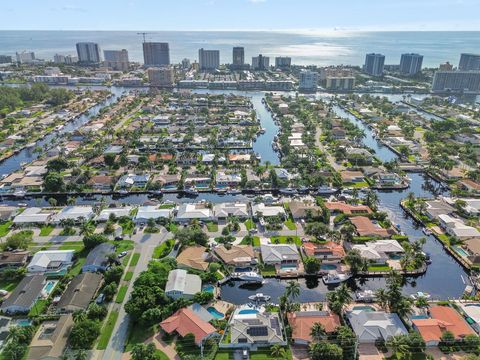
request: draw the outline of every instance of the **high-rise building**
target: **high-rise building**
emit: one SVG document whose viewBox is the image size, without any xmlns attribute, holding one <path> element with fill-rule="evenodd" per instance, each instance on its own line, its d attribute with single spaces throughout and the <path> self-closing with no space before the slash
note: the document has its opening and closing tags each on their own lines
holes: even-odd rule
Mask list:
<svg viewBox="0 0 480 360">
<path fill-rule="evenodd" d="M 458 69 L 461 70 L 480 70 L 480 54 L 462 53 L 460 59 Z"/>
<path fill-rule="evenodd" d="M 275 57 L 275 67 L 278 68 L 282 69 L 283 68 L 290 68 L 291 66 L 291 57 Z"/>
<path fill-rule="evenodd" d="M 199 66 L 200 70 L 212 70 L 217 69 L 220 65 L 220 54 L 219 50 L 205 50 L 203 48 L 199 49 Z"/>
<path fill-rule="evenodd" d="M 173 86 L 174 82 L 174 71 L 172 67 L 168 66 L 169 67 L 155 68 L 151 68 L 147 69 L 147 73 L 149 81 L 151 86 L 165 87 L 169 87 Z"/>
<path fill-rule="evenodd" d="M 313 92 L 317 90 L 318 77 L 318 73 L 307 69 L 308 70 L 303 70 L 300 72 L 299 79 L 299 90 L 302 91 L 309 92 Z"/>
<path fill-rule="evenodd" d="M 233 47 L 232 65 L 235 67 L 241 67 L 245 64 L 244 47 Z"/>
<path fill-rule="evenodd" d="M 382 76 L 384 68 L 385 56 L 381 54 L 380 54 L 371 53 L 366 55 L 364 70 L 367 74 L 374 76 Z"/>
<path fill-rule="evenodd" d="M 434 76 L 432 86 L 432 92 L 437 93 L 449 93 L 472 94 L 480 94 L 480 71 L 460 71 L 437 71 Z"/>
<path fill-rule="evenodd" d="M 164 66 L 170 64 L 170 60 L 169 43 L 161 42 L 143 42 L 144 67 L 159 66 Z"/>
<path fill-rule="evenodd" d="M 65 62 L 65 56 L 60 54 L 55 54 L 54 57 L 54 63 L 59 64 L 64 64 Z"/>
<path fill-rule="evenodd" d="M 403 54 L 401 55 L 400 66 L 400 73 L 407 75 L 414 75 L 420 72 L 422 68 L 423 56 L 418 54 L 412 53 L 406 53 L 408 54 Z"/>
<path fill-rule="evenodd" d="M 269 57 L 264 56 L 261 54 L 257 55 L 259 56 L 253 57 L 252 58 L 252 66 L 253 70 L 267 70 L 269 67 Z"/>
<path fill-rule="evenodd" d="M 23 51 L 19 53 L 17 51 L 16 55 L 16 59 L 18 63 L 23 64 L 30 64 L 34 62 L 35 60 L 35 56 L 34 52 L 24 51 Z"/>
<path fill-rule="evenodd" d="M 186 70 L 191 68 L 191 63 L 189 59 L 188 58 L 184 58 L 182 61 L 182 68 Z"/>
<path fill-rule="evenodd" d="M 12 56 L 2 55 L 0 55 L 0 64 L 11 63 L 12 63 Z"/>
<path fill-rule="evenodd" d="M 129 67 L 129 63 L 128 52 L 125 48 L 121 50 L 104 50 L 104 62 L 105 66 L 110 68 L 116 71 L 128 71 Z"/>
<path fill-rule="evenodd" d="M 448 62 L 444 63 L 439 65 L 439 70 L 442 71 L 449 71 L 453 70 L 453 65 Z"/>
<path fill-rule="evenodd" d="M 100 55 L 100 48 L 97 43 L 89 42 L 81 42 L 76 44 L 77 53 L 78 57 L 78 62 L 86 64 L 93 64 L 100 63 L 101 60 Z"/>
<path fill-rule="evenodd" d="M 355 85 L 355 77 L 352 76 L 348 77 L 330 77 L 330 76 L 326 78 L 326 89 L 330 90 L 345 91 L 352 91 Z"/>
</svg>

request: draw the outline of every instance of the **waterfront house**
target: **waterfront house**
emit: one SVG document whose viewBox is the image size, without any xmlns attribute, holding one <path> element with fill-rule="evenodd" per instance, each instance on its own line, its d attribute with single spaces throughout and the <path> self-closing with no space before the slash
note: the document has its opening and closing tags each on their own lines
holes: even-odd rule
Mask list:
<svg viewBox="0 0 480 360">
<path fill-rule="evenodd" d="M 355 165 L 370 165 L 373 161 L 373 156 L 368 150 L 361 148 L 350 148 L 346 149 L 346 156 L 348 161 Z"/>
<path fill-rule="evenodd" d="M 261 250 L 262 260 L 264 264 L 269 265 L 273 265 L 293 267 L 297 267 L 300 260 L 300 255 L 295 244 L 267 244 L 265 245 L 261 245 Z"/>
<path fill-rule="evenodd" d="M 440 224 L 445 231 L 450 235 L 455 237 L 461 240 L 476 238 L 480 238 L 480 232 L 474 227 L 466 225 L 461 219 L 453 217 L 449 215 L 443 214 L 438 216 L 439 220 L 440 220 Z"/>
<path fill-rule="evenodd" d="M 102 175 L 95 175 L 97 176 L 92 176 L 87 182 L 88 186 L 92 187 L 93 190 L 98 191 L 110 191 L 114 182 L 114 178 L 112 176 Z"/>
<path fill-rule="evenodd" d="M 457 187 L 462 190 L 467 191 L 471 193 L 478 194 L 480 193 L 480 183 L 477 182 L 469 179 L 465 179 L 457 182 Z"/>
<path fill-rule="evenodd" d="M 123 206 L 125 207 L 111 208 L 102 209 L 98 216 L 96 216 L 95 221 L 102 222 L 108 221 L 110 218 L 110 216 L 113 216 L 118 219 L 118 218 L 123 217 L 128 217 L 133 209 L 133 207 L 129 206 Z"/>
<path fill-rule="evenodd" d="M 58 224 L 62 222 L 62 220 L 72 220 L 77 223 L 90 220 L 95 216 L 92 206 L 66 206 L 56 214 L 53 218 L 53 222 Z"/>
<path fill-rule="evenodd" d="M 213 220 L 213 214 L 212 210 L 207 203 L 199 202 L 201 203 L 188 203 L 179 205 L 179 207 L 176 216 L 176 220 L 179 222 L 190 222 L 191 220 L 195 220 L 206 221 Z"/>
<path fill-rule="evenodd" d="M 137 223 L 147 223 L 150 218 L 156 220 L 162 218 L 166 219 L 170 219 L 173 215 L 174 209 L 173 207 L 169 208 L 160 208 L 157 206 L 140 206 L 137 210 L 134 220 Z"/>
<path fill-rule="evenodd" d="M 51 221 L 54 214 L 54 210 L 44 208 L 34 207 L 30 207 L 32 208 L 27 208 L 21 213 L 15 216 L 13 223 L 18 226 L 39 225 L 43 225 L 48 223 Z"/>
<path fill-rule="evenodd" d="M 8 268 L 16 268 L 25 266 L 30 253 L 29 251 L 5 251 L 0 254 L 0 270 Z"/>
<path fill-rule="evenodd" d="M 430 318 L 423 318 L 413 319 L 412 321 L 414 329 L 418 331 L 424 340 L 427 346 L 436 346 L 440 343 L 442 335 L 447 331 L 452 332 L 457 341 L 461 341 L 466 335 L 476 335 L 474 331 L 457 311 L 451 307 L 445 306 L 431 306 L 429 309 Z"/>
<path fill-rule="evenodd" d="M 181 268 L 190 268 L 198 270 L 203 271 L 207 270 L 209 263 L 207 262 L 208 254 L 205 247 L 199 245 L 195 246 L 191 246 L 184 248 L 176 258 L 178 266 Z"/>
<path fill-rule="evenodd" d="M 394 233 L 386 229 L 382 228 L 381 226 L 372 222 L 368 217 L 362 216 L 356 216 L 350 218 L 351 223 L 353 224 L 359 236 L 376 237 L 380 237 L 385 238 L 389 237 Z"/>
<path fill-rule="evenodd" d="M 42 296 L 42 289 L 45 287 L 46 277 L 42 275 L 25 276 L 6 299 L 5 298 L 0 308 L 2 312 L 7 314 L 28 313 L 34 305 L 37 300 Z"/>
<path fill-rule="evenodd" d="M 305 219 L 310 217 L 314 218 L 322 214 L 322 208 L 316 205 L 311 202 L 295 201 L 291 201 L 288 207 L 292 216 L 294 220 Z"/>
<path fill-rule="evenodd" d="M 450 214 L 455 211 L 455 208 L 450 205 L 442 199 L 438 200 L 429 200 L 425 202 L 426 205 L 425 214 L 430 220 L 438 219 L 438 216 L 444 214 Z"/>
<path fill-rule="evenodd" d="M 188 274 L 186 270 L 182 269 L 176 269 L 169 272 L 168 278 L 165 289 L 165 294 L 175 300 L 180 298 L 191 299 L 197 293 L 202 291 L 202 282 L 199 276 L 192 274 Z"/>
<path fill-rule="evenodd" d="M 354 310 L 347 313 L 346 317 L 358 339 L 359 343 L 374 343 L 377 341 L 386 341 L 394 336 L 401 335 L 405 335 L 408 333 L 404 325 L 399 317 L 396 313 L 389 313 L 382 311 Z"/>
<path fill-rule="evenodd" d="M 193 334 L 195 339 L 195 343 L 200 346 L 202 341 L 217 334 L 215 328 L 210 324 L 202 319 L 190 310 L 187 307 L 179 310 L 171 316 L 160 323 L 160 326 L 166 333 L 171 334 L 175 332 L 182 337 L 186 336 L 188 334 Z"/>
<path fill-rule="evenodd" d="M 73 260 L 75 252 L 74 250 L 46 250 L 35 253 L 29 264 L 27 265 L 27 269 L 28 273 L 32 274 L 47 273 L 54 274 L 54 273 L 58 274 L 63 273 L 73 264 Z"/>
<path fill-rule="evenodd" d="M 334 333 L 341 324 L 339 316 L 336 314 L 325 311 L 295 311 L 297 312 L 288 313 L 287 317 L 292 331 L 292 339 L 295 345 L 309 345 L 313 340 L 311 336 L 311 332 L 312 326 L 316 323 L 321 324 L 327 335 Z"/>
<path fill-rule="evenodd" d="M 267 206 L 267 205 L 263 203 L 259 203 L 257 204 L 252 204 L 252 212 L 253 216 L 258 217 L 267 217 L 280 216 L 286 219 L 286 215 L 285 210 L 282 206 Z"/>
<path fill-rule="evenodd" d="M 16 206 L 0 205 L 0 221 L 7 221 L 13 218 L 17 213 L 19 209 L 20 208 L 14 207 Z"/>
<path fill-rule="evenodd" d="M 123 175 L 117 182 L 117 187 L 121 189 L 129 188 L 136 187 L 134 188 L 144 189 L 146 186 L 150 178 L 150 174 L 143 174 L 139 175 L 133 174 L 126 174 L 128 175 Z"/>
<path fill-rule="evenodd" d="M 251 158 L 251 155 L 249 154 L 228 154 L 227 157 L 228 161 L 232 163 L 243 163 L 250 162 Z"/>
<path fill-rule="evenodd" d="M 155 174 L 152 180 L 153 185 L 154 184 L 159 184 L 159 185 L 162 189 L 173 190 L 177 189 L 178 184 L 181 179 L 181 175 L 179 174 Z"/>
<path fill-rule="evenodd" d="M 86 310 L 92 299 L 93 299 L 101 285 L 104 277 L 100 274 L 91 272 L 87 272 L 75 276 L 68 285 L 65 291 L 56 305 L 56 311 L 60 313 L 70 313 L 79 310 Z"/>
<path fill-rule="evenodd" d="M 215 182 L 217 187 L 233 187 L 237 186 L 241 183 L 242 179 L 240 174 L 232 173 L 233 174 L 228 174 L 224 172 L 217 172 L 216 176 L 215 177 Z"/>
<path fill-rule="evenodd" d="M 395 240 L 379 240 L 375 241 L 370 241 L 363 244 L 358 244 L 353 246 L 351 249 L 358 250 L 360 254 L 363 258 L 367 259 L 372 262 L 380 264 L 384 264 L 390 259 L 394 257 L 398 257 L 403 255 L 405 251 L 401 245 Z"/>
<path fill-rule="evenodd" d="M 229 324 L 230 340 L 228 348 L 238 348 L 243 349 L 247 348 L 254 350 L 260 347 L 270 347 L 276 344 L 284 346 L 287 345 L 283 332 L 282 322 L 278 313 L 258 312 L 242 313 L 242 310 L 237 309 L 232 316 Z"/>
<path fill-rule="evenodd" d="M 368 214 L 372 213 L 372 211 L 368 206 L 364 205 L 354 205 L 348 204 L 344 202 L 325 202 L 324 204 L 327 209 L 333 214 L 338 213 L 342 213 L 346 215 L 359 215 Z"/>
<path fill-rule="evenodd" d="M 402 185 L 402 179 L 398 174 L 392 173 L 379 173 L 374 176 L 377 185 L 382 187 L 397 186 Z"/>
<path fill-rule="evenodd" d="M 248 207 L 246 203 L 241 203 L 237 202 L 235 203 L 218 203 L 213 206 L 213 213 L 215 218 L 220 221 L 225 221 L 230 217 L 234 217 L 242 219 L 249 217 Z"/>
<path fill-rule="evenodd" d="M 237 267 L 246 267 L 257 263 L 254 251 L 252 246 L 248 245 L 232 245 L 228 248 L 224 245 L 218 245 L 213 250 L 218 258 L 222 260 L 225 264 Z"/>
<path fill-rule="evenodd" d="M 364 181 L 364 176 L 362 172 L 360 171 L 354 171 L 344 170 L 340 172 L 341 180 L 342 178 L 343 183 L 359 183 Z"/>
<path fill-rule="evenodd" d="M 107 243 L 103 243 L 98 245 L 90 251 L 86 258 L 85 262 L 82 267 L 82 272 L 90 272 L 105 271 L 109 264 L 108 257 L 109 254 L 115 253 L 115 246 L 111 244 Z"/>
<path fill-rule="evenodd" d="M 54 360 L 61 359 L 67 345 L 70 332 L 73 327 L 74 323 L 72 315 L 62 315 L 56 320 L 48 320 L 41 323 L 39 328 L 35 334 L 29 346 L 27 360 Z"/>
<path fill-rule="evenodd" d="M 332 263 L 340 263 L 346 254 L 344 249 L 342 245 L 331 241 L 323 243 L 318 243 L 306 242 L 302 244 L 302 250 L 306 256 L 315 257 L 323 262 Z"/>
</svg>

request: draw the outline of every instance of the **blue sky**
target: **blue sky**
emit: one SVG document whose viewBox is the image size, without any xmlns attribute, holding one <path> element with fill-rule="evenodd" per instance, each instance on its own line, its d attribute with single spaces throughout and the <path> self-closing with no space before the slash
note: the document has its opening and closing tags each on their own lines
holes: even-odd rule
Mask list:
<svg viewBox="0 0 480 360">
<path fill-rule="evenodd" d="M 480 30 L 480 0 L 178 0 L 174 1 L 166 0 L 37 0 L 10 1 L 3 0 L 0 29 L 5 30 L 248 30 L 298 30 L 307 31 L 340 29 L 345 30 Z"/>
</svg>

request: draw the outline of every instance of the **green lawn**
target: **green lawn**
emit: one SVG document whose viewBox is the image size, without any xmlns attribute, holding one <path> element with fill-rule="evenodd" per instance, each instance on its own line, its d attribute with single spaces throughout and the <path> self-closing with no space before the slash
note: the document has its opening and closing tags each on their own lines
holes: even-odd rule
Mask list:
<svg viewBox="0 0 480 360">
<path fill-rule="evenodd" d="M 369 185 L 368 183 L 364 181 L 364 182 L 346 183 L 342 184 L 345 186 L 343 187 L 349 187 L 360 188 L 369 187 Z"/>
<path fill-rule="evenodd" d="M 122 234 L 125 235 L 132 235 L 135 226 L 132 220 L 128 219 L 130 220 L 119 223 L 122 228 Z"/>
<path fill-rule="evenodd" d="M 60 245 L 59 250 L 74 250 L 78 252 L 80 252 L 84 249 L 84 245 L 82 241 L 77 241 L 79 242 L 64 242 Z"/>
<path fill-rule="evenodd" d="M 126 285 L 122 285 L 118 291 L 117 296 L 115 302 L 120 304 L 124 301 L 128 288 L 128 286 Z"/>
<path fill-rule="evenodd" d="M 255 224 L 252 219 L 247 219 L 245 222 L 246 229 L 249 230 L 250 230 L 255 228 Z"/>
<path fill-rule="evenodd" d="M 155 248 L 153 254 L 153 258 L 155 259 L 159 259 L 164 257 L 170 253 L 170 252 L 173 248 L 175 241 L 171 239 L 164 242 L 160 245 Z"/>
<path fill-rule="evenodd" d="M 143 325 L 138 324 L 134 324 L 130 323 L 128 331 L 128 335 L 125 346 L 125 352 L 131 351 L 135 344 L 146 342 L 145 341 L 149 338 L 153 336 L 157 331 L 154 326 L 147 328 Z"/>
<path fill-rule="evenodd" d="M 170 209 L 175 207 L 175 204 L 171 203 L 173 204 L 162 204 L 157 208 L 162 209 Z"/>
<path fill-rule="evenodd" d="M 139 253 L 134 253 L 132 256 L 132 258 L 130 264 L 131 267 L 135 267 L 137 265 L 141 254 Z"/>
<path fill-rule="evenodd" d="M 283 357 L 275 357 L 271 356 L 270 350 L 263 350 L 252 352 L 250 354 L 250 359 L 253 360 L 290 360 L 292 359 L 292 355 L 290 350 L 286 348 L 286 355 Z"/>
<path fill-rule="evenodd" d="M 275 276 L 276 274 L 275 266 L 273 265 L 264 265 L 262 271 L 261 269 L 261 274 L 265 276 Z"/>
<path fill-rule="evenodd" d="M 224 350 L 223 349 L 218 351 L 215 357 L 215 360 L 232 360 L 234 359 L 232 351 Z"/>
<path fill-rule="evenodd" d="M 12 221 L 7 221 L 7 222 L 0 224 L 0 237 L 6 236 L 9 233 L 10 229 L 10 228 L 13 223 Z"/>
<path fill-rule="evenodd" d="M 217 232 L 218 230 L 218 224 L 213 222 L 210 222 L 206 223 L 207 230 L 210 232 Z"/>
<path fill-rule="evenodd" d="M 260 237 L 256 236 L 254 236 L 253 239 L 253 246 L 257 247 L 260 246 Z"/>
<path fill-rule="evenodd" d="M 294 221 L 290 219 L 289 219 L 284 222 L 284 223 L 286 227 L 290 230 L 296 230 L 296 225 Z"/>
<path fill-rule="evenodd" d="M 134 247 L 134 242 L 131 240 L 123 240 L 119 241 L 110 241 L 108 242 L 116 246 L 116 253 L 118 254 L 124 251 L 128 251 L 133 249 Z"/>
<path fill-rule="evenodd" d="M 40 232 L 40 236 L 49 236 L 54 229 L 55 227 L 51 225 L 46 225 L 42 227 L 41 226 Z"/>
<path fill-rule="evenodd" d="M 4 280 L 0 282 L 0 288 L 9 292 L 13 291 L 18 284 L 22 279 L 23 278 L 19 278 L 15 280 Z"/>
<path fill-rule="evenodd" d="M 46 299 L 38 299 L 35 304 L 30 311 L 28 315 L 29 317 L 36 316 L 37 316 L 43 313 L 46 309 L 48 302 L 48 300 Z"/>
<path fill-rule="evenodd" d="M 119 314 L 118 311 L 112 311 L 108 317 L 101 330 L 101 332 L 97 347 L 98 350 L 105 350 L 107 346 L 112 333 Z"/>
<path fill-rule="evenodd" d="M 82 267 L 84 264 L 86 260 L 86 257 L 78 257 L 73 267 L 69 270 L 68 274 L 74 276 L 80 274 Z"/>
<path fill-rule="evenodd" d="M 160 350 L 158 349 L 156 349 L 156 354 L 158 355 L 159 359 L 160 360 L 169 360 L 168 356 Z"/>
<path fill-rule="evenodd" d="M 271 242 L 274 244 L 276 244 L 278 239 L 278 243 L 281 244 L 286 244 L 293 243 L 299 246 L 303 245 L 299 236 L 273 236 L 275 237 L 271 237 Z M 290 237 L 292 240 L 291 242 L 287 241 Z"/>
<path fill-rule="evenodd" d="M 132 271 L 128 271 L 125 275 L 124 280 L 126 281 L 130 281 L 133 277 L 133 273 Z"/>
<path fill-rule="evenodd" d="M 368 271 L 389 271 L 392 269 L 387 265 L 372 265 L 368 266 Z"/>
</svg>

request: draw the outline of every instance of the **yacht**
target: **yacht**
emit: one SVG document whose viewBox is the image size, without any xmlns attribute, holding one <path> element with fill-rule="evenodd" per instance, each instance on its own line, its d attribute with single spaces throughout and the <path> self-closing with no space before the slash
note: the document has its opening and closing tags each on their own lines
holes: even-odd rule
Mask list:
<svg viewBox="0 0 480 360">
<path fill-rule="evenodd" d="M 198 195 L 198 191 L 196 189 L 192 188 L 186 188 L 188 189 L 184 189 L 183 192 L 187 195 L 196 196 Z"/>
<path fill-rule="evenodd" d="M 215 191 L 219 194 L 217 195 L 225 195 L 227 193 L 227 189 L 223 188 L 220 188 Z"/>
<path fill-rule="evenodd" d="M 37 144 L 34 142 L 30 143 L 29 142 L 26 146 L 26 148 L 31 148 L 35 146 Z"/>
<path fill-rule="evenodd" d="M 260 134 L 264 134 L 266 131 L 266 129 L 265 128 L 261 128 L 259 131 Z"/>
<path fill-rule="evenodd" d="M 359 291 L 355 293 L 356 300 L 359 302 L 361 302 L 370 303 L 375 301 L 375 294 L 373 290 L 362 290 L 364 291 Z"/>
<path fill-rule="evenodd" d="M 258 282 L 260 283 L 264 281 L 264 280 L 263 276 L 257 273 L 252 271 L 253 272 L 246 272 L 234 273 L 233 276 L 235 278 L 242 281 L 253 282 Z"/>
<path fill-rule="evenodd" d="M 432 296 L 431 295 L 425 292 L 421 292 L 419 291 L 414 294 L 410 295 L 412 299 L 416 300 L 422 298 L 428 299 Z"/>
<path fill-rule="evenodd" d="M 269 301 L 271 297 L 269 295 L 265 295 L 262 293 L 257 293 L 254 295 L 248 296 L 249 300 L 260 302 L 265 302 Z"/>
<path fill-rule="evenodd" d="M 317 194 L 320 195 L 331 195 L 335 194 L 338 190 L 337 189 L 326 186 L 320 186 L 317 190 Z"/>
<path fill-rule="evenodd" d="M 26 196 L 26 191 L 24 190 L 18 189 L 20 190 L 16 190 L 13 194 L 13 196 L 18 198 L 22 198 Z"/>
<path fill-rule="evenodd" d="M 347 280 L 352 276 L 349 274 L 342 273 L 340 274 L 335 271 L 331 271 L 327 275 L 322 277 L 323 282 L 328 285 L 331 284 L 338 284 L 343 282 Z"/>
<path fill-rule="evenodd" d="M 242 191 L 237 189 L 231 189 L 227 191 L 228 194 L 233 195 L 237 195 L 242 193 Z"/>
<path fill-rule="evenodd" d="M 422 231 L 426 236 L 427 234 L 427 236 L 432 234 L 432 231 L 429 229 L 425 227 L 422 229 Z"/>
<path fill-rule="evenodd" d="M 280 189 L 279 192 L 284 195 L 295 195 L 297 192 L 297 190 L 292 188 L 282 188 L 284 189 Z"/>
</svg>

